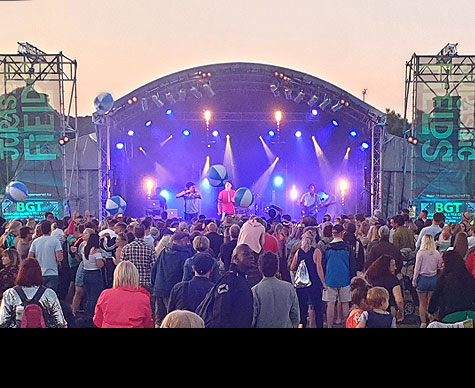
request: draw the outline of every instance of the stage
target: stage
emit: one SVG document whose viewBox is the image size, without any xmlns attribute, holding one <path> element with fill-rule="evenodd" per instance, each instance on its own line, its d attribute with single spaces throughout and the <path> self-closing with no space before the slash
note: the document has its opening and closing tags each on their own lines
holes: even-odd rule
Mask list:
<svg viewBox="0 0 475 388">
<path fill-rule="evenodd" d="M 316 191 L 335 199 L 327 210 L 331 215 L 350 214 L 370 214 L 373 200 L 379 189 L 374 190 L 376 172 L 372 163 L 374 155 L 374 131 L 379 131 L 378 122 L 383 114 L 347 92 L 322 80 L 309 75 L 271 65 L 231 63 L 204 66 L 173 74 L 141 87 L 116 101 L 113 108 L 107 115 L 95 115 L 103 170 L 101 198 L 116 195 L 122 196 L 127 203 L 127 215 L 138 217 L 144 215 L 147 205 L 147 182 L 152 182 L 155 190 L 158 186 L 168 198 L 167 205 L 183 217 L 183 199 L 174 198 L 189 181 L 194 182 L 202 196 L 200 213 L 212 217 L 217 215 L 217 197 L 222 187 L 212 187 L 206 179 L 206 172 L 210 165 L 221 164 L 225 166 L 234 189 L 247 186 L 253 193 L 256 200 L 250 208 L 238 211 L 263 215 L 270 205 L 276 205 L 296 219 L 301 216 L 299 201 L 310 183 L 315 184 Z M 348 183 L 345 191 L 341 190 L 341 181 Z"/>
</svg>

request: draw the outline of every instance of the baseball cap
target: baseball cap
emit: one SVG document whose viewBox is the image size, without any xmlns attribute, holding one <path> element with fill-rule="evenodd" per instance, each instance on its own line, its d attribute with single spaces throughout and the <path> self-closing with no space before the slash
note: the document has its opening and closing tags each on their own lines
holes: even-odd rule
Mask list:
<svg viewBox="0 0 475 388">
<path fill-rule="evenodd" d="M 193 259 L 193 265 L 194 269 L 198 274 L 203 275 L 211 271 L 212 268 L 214 264 L 214 260 L 210 254 L 204 252 L 202 253 L 198 253 Z"/>
</svg>

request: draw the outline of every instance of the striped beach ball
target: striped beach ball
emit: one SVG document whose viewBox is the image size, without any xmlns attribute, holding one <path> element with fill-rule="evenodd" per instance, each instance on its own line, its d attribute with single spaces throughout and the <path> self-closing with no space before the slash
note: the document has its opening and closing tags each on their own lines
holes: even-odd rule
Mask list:
<svg viewBox="0 0 475 388">
<path fill-rule="evenodd" d="M 208 180 L 211 186 L 215 187 L 219 187 L 224 186 L 226 182 L 228 179 L 228 174 L 226 168 L 222 165 L 214 165 L 209 168 L 207 175 Z"/>
<path fill-rule="evenodd" d="M 26 185 L 21 182 L 17 181 L 12 181 L 7 185 L 6 190 L 6 198 L 11 201 L 14 202 L 21 202 L 25 200 L 25 199 L 28 195 L 28 190 L 26 186 Z"/>
<path fill-rule="evenodd" d="M 105 113 L 109 112 L 112 108 L 114 104 L 113 96 L 109 93 L 105 92 L 100 94 L 96 97 L 94 101 L 94 105 L 96 109 L 99 113 Z"/>
<path fill-rule="evenodd" d="M 247 188 L 243 187 L 238 189 L 237 188 L 235 195 L 235 205 L 242 208 L 247 208 L 251 206 L 254 201 L 254 197 L 253 193 Z"/>
<path fill-rule="evenodd" d="M 126 209 L 127 205 L 124 199 L 117 195 L 113 196 L 106 201 L 106 210 L 111 214 L 109 215 L 114 215 L 120 213 L 124 213 Z"/>
</svg>

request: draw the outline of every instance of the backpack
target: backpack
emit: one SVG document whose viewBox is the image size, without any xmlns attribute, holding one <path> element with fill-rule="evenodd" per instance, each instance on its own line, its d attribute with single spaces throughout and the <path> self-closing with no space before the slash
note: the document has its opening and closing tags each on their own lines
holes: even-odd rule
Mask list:
<svg viewBox="0 0 475 388">
<path fill-rule="evenodd" d="M 46 290 L 46 286 L 40 286 L 35 294 L 32 299 L 28 299 L 21 286 L 15 286 L 14 289 L 20 297 L 24 310 L 23 315 L 21 321 L 17 321 L 17 328 L 46 328 L 45 320 L 43 314 L 43 309 L 40 304 L 39 301 Z"/>
<path fill-rule="evenodd" d="M 197 307 L 195 313 L 201 317 L 205 323 L 205 328 L 212 328 L 215 326 L 214 319 L 217 314 L 214 310 L 215 302 L 217 294 L 221 294 L 229 291 L 229 285 L 225 283 L 220 285 L 220 283 L 224 277 L 223 275 L 218 281 L 209 291 L 205 297 Z"/>
</svg>

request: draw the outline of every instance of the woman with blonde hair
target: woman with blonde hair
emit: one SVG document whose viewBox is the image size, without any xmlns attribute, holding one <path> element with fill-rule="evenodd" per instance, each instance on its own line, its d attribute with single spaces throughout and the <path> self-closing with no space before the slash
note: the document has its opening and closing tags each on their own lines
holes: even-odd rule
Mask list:
<svg viewBox="0 0 475 388">
<path fill-rule="evenodd" d="M 135 265 L 130 261 L 121 261 L 114 270 L 113 288 L 102 291 L 96 305 L 93 321 L 96 326 L 100 328 L 153 328 L 154 324 L 150 300 L 150 295 L 144 288 L 139 285 L 139 274 Z"/>
<path fill-rule="evenodd" d="M 308 271 L 311 284 L 310 286 L 296 289 L 299 302 L 300 314 L 300 324 L 303 328 L 307 326 L 307 312 L 312 327 L 323 328 L 323 318 L 324 314 L 322 298 L 322 292 L 324 279 L 324 275 L 322 263 L 322 254 L 320 250 L 317 246 L 317 234 L 316 229 L 311 228 L 307 228 L 303 234 L 300 242 L 300 246 L 294 256 L 289 269 L 295 274 L 300 263 L 304 261 Z M 309 314 L 309 306 L 313 305 L 313 312 Z"/>
<path fill-rule="evenodd" d="M 175 310 L 166 315 L 159 328 L 205 328 L 204 320 L 198 315 L 190 311 L 182 310 Z"/>
<path fill-rule="evenodd" d="M 437 250 L 433 235 L 426 234 L 422 240 L 421 249 L 417 252 L 413 278 L 413 286 L 415 287 L 418 294 L 419 302 L 419 314 L 421 323 L 420 327 L 424 329 L 427 325 L 427 308 L 430 302 L 431 297 L 436 288 L 438 271 L 442 269 L 442 256 Z"/>
</svg>

